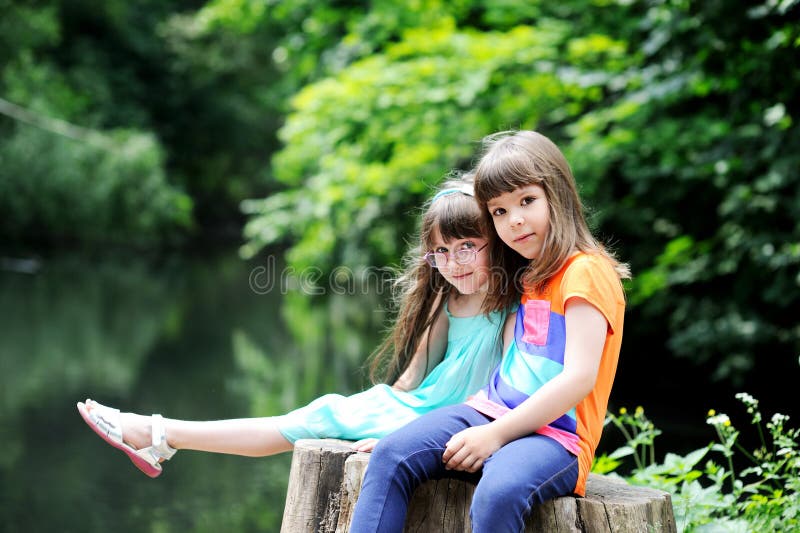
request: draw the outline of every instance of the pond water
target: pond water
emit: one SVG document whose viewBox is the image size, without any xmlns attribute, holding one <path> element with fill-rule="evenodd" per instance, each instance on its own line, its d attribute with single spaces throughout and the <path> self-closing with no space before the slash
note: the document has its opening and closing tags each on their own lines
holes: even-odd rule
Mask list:
<svg viewBox="0 0 800 533">
<path fill-rule="evenodd" d="M 143 476 L 123 455 L 103 443 L 82 423 L 74 403 L 87 397 L 126 410 L 189 419 L 212 419 L 281 414 L 327 392 L 353 393 L 365 384 L 363 361 L 384 332 L 386 285 L 352 286 L 310 298 L 295 278 L 283 277 L 279 254 L 262 257 L 260 262 L 241 262 L 233 247 L 193 254 L 154 258 L 63 255 L 32 264 L 5 261 L 0 274 L 0 352 L 3 361 L 0 376 L 0 470 L 0 522 L 7 531 L 117 532 L 160 531 L 279 531 L 291 455 L 255 459 L 182 451 L 165 466 L 165 473 L 155 481 Z M 641 370 L 636 364 L 620 367 L 630 385 L 618 387 L 611 399 L 614 405 L 655 407 L 657 425 L 667 430 L 666 448 L 684 452 L 707 443 L 713 436 L 703 423 L 704 403 L 687 420 L 681 402 L 664 401 L 665 395 L 689 389 L 665 375 L 661 386 L 647 387 L 630 374 Z M 693 396 L 717 397 L 722 389 L 696 386 Z M 613 435 L 600 446 L 613 449 Z"/>
<path fill-rule="evenodd" d="M 2 355 L 0 422 L 3 442 L 0 522 L 11 531 L 273 531 L 279 528 L 291 456 L 254 459 L 181 451 L 157 481 L 140 474 L 124 456 L 103 443 L 82 423 L 74 403 L 87 397 L 124 409 L 190 419 L 209 419 L 278 414 L 305 403 L 325 391 L 355 392 L 364 380 L 359 365 L 380 336 L 383 315 L 376 295 L 331 295 L 313 307 L 296 291 L 285 296 L 280 289 L 252 291 L 248 277 L 257 265 L 240 261 L 233 248 L 199 255 L 157 259 L 60 257 L 43 260 L 36 272 L 0 271 L 0 351 Z"/>
</svg>

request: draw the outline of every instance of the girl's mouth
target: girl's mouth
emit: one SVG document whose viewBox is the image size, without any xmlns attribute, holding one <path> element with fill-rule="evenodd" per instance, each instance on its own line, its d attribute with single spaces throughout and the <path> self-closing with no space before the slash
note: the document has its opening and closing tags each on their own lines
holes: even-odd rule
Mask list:
<svg viewBox="0 0 800 533">
<path fill-rule="evenodd" d="M 457 280 L 461 280 L 467 278 L 467 277 L 472 275 L 471 271 L 470 273 L 463 274 L 461 275 L 453 276 L 453 278 Z"/>
<path fill-rule="evenodd" d="M 514 239 L 514 242 L 525 242 L 531 238 L 536 234 L 534 233 L 530 233 Z"/>
</svg>

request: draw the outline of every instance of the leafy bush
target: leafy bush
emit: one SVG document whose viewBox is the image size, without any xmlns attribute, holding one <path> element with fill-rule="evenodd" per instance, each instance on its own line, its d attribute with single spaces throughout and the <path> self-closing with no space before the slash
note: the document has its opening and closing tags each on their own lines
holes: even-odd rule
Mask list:
<svg viewBox="0 0 800 533">
<path fill-rule="evenodd" d="M 628 35 L 628 46 L 642 55 L 622 92 L 567 127 L 574 137 L 570 147 L 576 175 L 591 185 L 601 227 L 619 241 L 621 255 L 631 262 L 636 275 L 628 290 L 635 322 L 666 322 L 665 335 L 656 341 L 648 334 L 633 342 L 665 343 L 673 354 L 698 362 L 717 361 L 714 378 L 738 380 L 756 364 L 755 353 L 769 352 L 781 367 L 794 366 L 800 335 L 791 310 L 800 304 L 800 201 L 800 129 L 794 126 L 800 109 L 795 96 L 800 78 L 794 67 L 800 42 L 796 2 L 770 2 L 745 8 L 731 2 L 656 2 L 644 13 L 638 30 Z"/>
<path fill-rule="evenodd" d="M 632 483 L 660 489 L 671 493 L 677 526 L 682 531 L 791 531 L 800 528 L 800 430 L 787 427 L 788 416 L 776 413 L 765 425 L 756 398 L 741 392 L 735 396 L 745 405 L 759 442 L 754 449 L 748 449 L 741 444 L 741 433 L 732 424 L 728 415 L 709 411 L 707 421 L 715 430 L 719 441 L 683 456 L 668 452 L 662 462 L 655 462 L 654 441 L 659 432 L 639 407 L 632 415 L 622 408 L 617 414 L 609 413 L 606 422 L 619 428 L 626 440 L 626 444 L 610 454 L 597 457 L 594 471 L 600 473 L 613 472 L 626 457 L 632 457 L 636 463 L 627 479 Z M 738 471 L 736 466 L 742 463 L 750 465 Z"/>
<path fill-rule="evenodd" d="M 190 225 L 192 200 L 166 183 L 161 148 L 151 136 L 131 131 L 117 131 L 108 136 L 95 133 L 89 139 L 75 140 L 23 124 L 16 127 L 12 136 L 0 145 L 0 208 L 4 221 L 0 234 L 10 242 L 38 239 L 55 244 L 90 242 L 106 244 L 145 245 L 167 241 Z"/>
<path fill-rule="evenodd" d="M 166 157 L 162 143 L 141 124 L 144 120 L 141 106 L 114 94 L 117 87 L 131 88 L 141 82 L 130 73 L 131 63 L 106 61 L 109 54 L 119 53 L 119 48 L 88 45 L 96 32 L 80 33 L 81 5 L 65 6 L 54 0 L 31 7 L 18 2 L 0 2 L 3 51 L 0 79 L 0 237 L 4 242 L 26 248 L 78 243 L 137 245 L 161 244 L 185 233 L 192 223 L 193 200 L 166 180 Z M 136 33 L 136 43 L 144 48 L 143 35 Z M 123 10 L 115 13 L 124 18 L 132 13 Z"/>
<path fill-rule="evenodd" d="M 307 86 L 293 99 L 293 109 L 279 135 L 286 145 L 273 159 L 273 173 L 288 189 L 265 199 L 245 202 L 242 209 L 252 216 L 244 231 L 249 242 L 242 250 L 249 257 L 269 243 L 288 238 L 294 243 L 287 258 L 296 268 L 317 267 L 327 271 L 337 265 L 358 266 L 397 260 L 405 247 L 402 237 L 413 227 L 408 214 L 453 167 L 469 166 L 480 138 L 502 127 L 532 128 L 576 118 L 588 103 L 597 99 L 610 74 L 583 78 L 578 64 L 566 71 L 559 70 L 561 48 L 568 40 L 568 25 L 545 19 L 537 27 L 519 26 L 506 31 L 458 30 L 452 18 L 445 16 L 423 27 L 405 29 L 401 40 L 321 81 Z M 620 45 L 609 39 L 597 39 L 594 45 L 595 57 L 606 57 L 609 63 L 619 64 Z M 614 68 L 603 61 L 591 65 Z"/>
</svg>

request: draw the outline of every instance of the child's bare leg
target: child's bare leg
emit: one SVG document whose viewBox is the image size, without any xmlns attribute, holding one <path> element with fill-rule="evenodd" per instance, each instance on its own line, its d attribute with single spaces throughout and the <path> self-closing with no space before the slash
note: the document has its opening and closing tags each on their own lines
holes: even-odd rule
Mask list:
<svg viewBox="0 0 800 533">
<path fill-rule="evenodd" d="M 274 418 L 264 417 L 200 422 L 164 419 L 168 444 L 177 449 L 190 449 L 211 452 L 257 457 L 271 455 L 292 450 L 293 446 L 278 430 Z"/>
<path fill-rule="evenodd" d="M 257 457 L 271 455 L 292 450 L 293 446 L 277 429 L 276 419 L 271 417 L 208 421 L 188 421 L 165 418 L 163 420 L 167 442 L 172 447 L 178 449 L 186 449 Z M 137 449 L 151 445 L 151 417 L 132 413 L 121 413 L 122 432 L 124 441 Z"/>
</svg>

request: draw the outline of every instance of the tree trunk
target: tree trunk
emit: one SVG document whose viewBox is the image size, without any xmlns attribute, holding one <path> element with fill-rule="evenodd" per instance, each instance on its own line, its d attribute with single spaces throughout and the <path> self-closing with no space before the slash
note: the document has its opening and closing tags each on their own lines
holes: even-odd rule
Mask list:
<svg viewBox="0 0 800 533">
<path fill-rule="evenodd" d="M 354 452 L 346 441 L 324 440 L 301 440 L 296 442 L 281 532 L 289 533 L 347 533 L 370 454 Z M 526 532 L 558 533 L 562 532 L 647 533 L 675 533 L 676 529 L 670 495 L 659 490 L 633 486 L 621 480 L 592 474 L 587 483 L 586 498 L 562 497 L 535 506 L 527 520 Z M 474 485 L 449 478 L 425 483 L 415 491 L 410 503 L 406 523 L 406 530 L 417 533 L 470 532 L 469 509 Z"/>
</svg>

